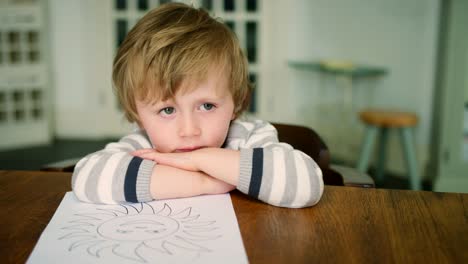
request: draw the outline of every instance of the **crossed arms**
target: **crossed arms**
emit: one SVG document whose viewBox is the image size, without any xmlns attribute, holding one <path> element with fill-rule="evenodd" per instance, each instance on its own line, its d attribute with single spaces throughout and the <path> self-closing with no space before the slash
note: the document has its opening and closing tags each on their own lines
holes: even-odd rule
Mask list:
<svg viewBox="0 0 468 264">
<path fill-rule="evenodd" d="M 135 202 L 169 198 L 184 197 L 206 194 L 224 193 L 236 188 L 248 195 L 273 205 L 288 207 L 302 207 L 314 205 L 321 197 L 323 190 L 322 174 L 316 163 L 308 156 L 287 144 L 278 142 L 274 127 L 263 121 L 248 122 L 234 121 L 229 133 L 225 148 L 207 148 L 185 153 L 159 153 L 153 149 L 145 134 L 141 132 L 128 135 L 116 143 L 108 144 L 105 149 L 89 155 L 78 163 L 72 179 L 73 190 L 79 199 L 86 202 L 105 203 L 117 203 L 123 201 Z"/>
</svg>

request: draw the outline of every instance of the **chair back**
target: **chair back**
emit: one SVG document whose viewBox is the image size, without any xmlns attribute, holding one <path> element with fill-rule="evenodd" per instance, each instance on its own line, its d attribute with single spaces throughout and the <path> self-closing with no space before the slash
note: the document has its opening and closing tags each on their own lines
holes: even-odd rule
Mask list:
<svg viewBox="0 0 468 264">
<path fill-rule="evenodd" d="M 279 141 L 287 143 L 308 155 L 318 164 L 322 171 L 324 183 L 328 185 L 335 185 L 344 186 L 342 175 L 330 168 L 330 153 L 327 146 L 318 134 L 312 129 L 304 126 L 275 123 L 271 124 L 277 129 Z"/>
</svg>

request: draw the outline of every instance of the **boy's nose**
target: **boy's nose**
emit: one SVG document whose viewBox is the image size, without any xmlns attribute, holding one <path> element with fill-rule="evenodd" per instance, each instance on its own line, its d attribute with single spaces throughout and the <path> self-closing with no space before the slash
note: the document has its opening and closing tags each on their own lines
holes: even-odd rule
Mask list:
<svg viewBox="0 0 468 264">
<path fill-rule="evenodd" d="M 187 117 L 184 117 L 179 127 L 179 136 L 184 137 L 200 136 L 201 132 L 198 122 L 194 118 L 190 116 L 185 116 Z"/>
</svg>

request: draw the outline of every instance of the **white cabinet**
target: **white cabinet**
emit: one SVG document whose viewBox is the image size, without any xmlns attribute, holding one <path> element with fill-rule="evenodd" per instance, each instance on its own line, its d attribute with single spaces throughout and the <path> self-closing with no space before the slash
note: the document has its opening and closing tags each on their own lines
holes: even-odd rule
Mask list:
<svg viewBox="0 0 468 264">
<path fill-rule="evenodd" d="M 439 61 L 440 77 L 437 88 L 440 95 L 435 108 L 439 115 L 438 123 L 434 126 L 438 140 L 435 146 L 437 171 L 434 188 L 435 191 L 454 192 L 463 192 L 468 193 L 468 123 L 467 110 L 466 106 L 468 101 L 468 16 L 465 15 L 468 10 L 468 1 L 462 0 L 452 0 L 446 7 L 446 15 L 442 17 L 442 27 L 441 56 Z"/>
<path fill-rule="evenodd" d="M 31 145 L 46 144 L 51 140 L 50 126 L 50 101 L 47 100 L 50 96 L 48 40 L 48 29 L 46 11 L 46 1 L 0 1 L 0 137 L 0 150 L 22 147 Z"/>
</svg>

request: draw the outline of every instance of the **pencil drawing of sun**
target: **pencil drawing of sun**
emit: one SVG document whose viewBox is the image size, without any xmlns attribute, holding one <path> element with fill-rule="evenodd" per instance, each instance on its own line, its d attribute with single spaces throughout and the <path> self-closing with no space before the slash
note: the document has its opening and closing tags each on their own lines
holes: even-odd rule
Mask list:
<svg viewBox="0 0 468 264">
<path fill-rule="evenodd" d="M 123 204 L 113 207 L 96 208 L 94 212 L 78 213 L 73 215 L 77 218 L 68 222 L 68 225 L 61 229 L 67 233 L 58 240 L 70 241 L 68 251 L 83 250 L 93 257 L 100 258 L 104 255 L 111 255 L 137 262 L 146 263 L 150 261 L 148 256 L 176 256 L 181 253 L 189 253 L 195 256 L 212 251 L 208 248 L 200 244 L 206 241 L 217 239 L 222 236 L 217 233 L 216 221 L 200 221 L 200 214 L 194 215 L 190 206 L 174 214 L 171 207 L 165 202 L 158 211 L 149 203 L 140 203 L 138 204 Z"/>
</svg>

